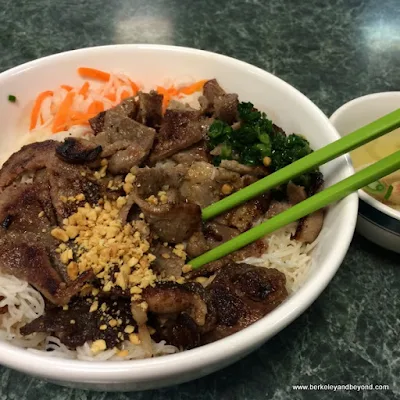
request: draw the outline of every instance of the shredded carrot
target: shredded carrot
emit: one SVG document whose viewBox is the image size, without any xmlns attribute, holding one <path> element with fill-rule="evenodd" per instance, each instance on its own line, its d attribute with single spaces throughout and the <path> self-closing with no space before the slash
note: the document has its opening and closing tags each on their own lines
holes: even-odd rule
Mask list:
<svg viewBox="0 0 400 400">
<path fill-rule="evenodd" d="M 167 90 L 168 94 L 172 97 L 172 96 L 176 96 L 180 93 L 179 92 L 176 88 L 172 86 L 173 87 L 168 88 Z"/>
<path fill-rule="evenodd" d="M 73 87 L 68 85 L 61 85 L 61 88 L 66 90 L 69 91 L 73 90 Z"/>
<path fill-rule="evenodd" d="M 164 113 L 166 109 L 167 108 L 169 103 L 173 97 L 178 97 L 181 93 L 181 89 L 176 89 L 173 85 L 169 88 L 165 88 L 160 86 L 157 86 L 156 90 L 158 93 L 163 95 L 163 109 Z"/>
<path fill-rule="evenodd" d="M 121 94 L 121 100 L 123 100 L 129 97 L 130 97 L 130 93 L 128 91 L 124 90 Z"/>
<path fill-rule="evenodd" d="M 67 125 L 66 124 L 66 129 L 68 129 L 73 126 L 76 125 L 90 125 L 88 120 L 94 116 L 90 116 L 90 118 L 86 118 L 80 119 L 75 120 Z"/>
<path fill-rule="evenodd" d="M 85 67 L 82 67 L 78 68 L 78 73 L 82 78 L 97 79 L 95 80 L 108 81 L 110 78 L 110 74 L 106 72 L 92 68 Z"/>
<path fill-rule="evenodd" d="M 97 114 L 103 111 L 104 111 L 104 104 L 100 101 L 94 101 L 89 105 L 88 110 L 88 114 Z"/>
<path fill-rule="evenodd" d="M 69 114 L 69 119 L 63 129 L 68 129 L 73 126 L 76 125 L 89 125 L 89 119 L 93 118 L 94 117 L 98 114 L 97 112 L 93 113 L 86 113 L 75 111 L 74 111 Z"/>
<path fill-rule="evenodd" d="M 68 116 L 71 121 L 81 120 L 87 118 L 85 119 L 89 119 L 95 115 L 89 114 L 91 113 L 87 113 L 76 111 L 71 111 Z"/>
<path fill-rule="evenodd" d="M 58 108 L 54 103 L 55 102 L 51 102 L 50 109 L 51 114 L 53 117 L 56 113 Z"/>
<path fill-rule="evenodd" d="M 158 93 L 163 95 L 163 110 L 165 111 L 172 97 L 180 97 L 183 95 L 189 95 L 201 90 L 207 80 L 201 80 L 191 85 L 178 89 L 173 86 L 169 88 L 161 87 L 162 86 L 157 86 L 156 90 Z"/>
<path fill-rule="evenodd" d="M 50 97 L 48 96 L 53 96 L 53 91 L 44 91 L 38 95 L 36 99 L 31 113 L 30 124 L 30 130 L 34 129 L 36 127 L 37 121 L 39 117 L 41 106 L 45 98 Z"/>
<path fill-rule="evenodd" d="M 127 77 L 116 79 L 111 90 L 106 83 L 110 81 L 111 74 L 104 71 L 88 67 L 81 67 L 77 69 L 78 74 L 85 80 L 81 86 L 76 88 L 65 84 L 59 86 L 68 93 L 63 92 L 64 97 L 61 103 L 52 101 L 50 105 L 50 110 L 51 114 L 50 121 L 45 121 L 41 112 L 43 101 L 48 97 L 54 95 L 53 91 L 46 91 L 39 94 L 36 99 L 30 117 L 30 130 L 34 129 L 39 122 L 42 125 L 52 121 L 51 129 L 53 133 L 68 129 L 75 125 L 88 125 L 90 119 L 106 109 L 102 100 L 92 100 L 92 91 L 95 98 L 100 94 L 113 103 L 117 101 L 117 93 L 121 92 L 120 99 L 123 100 L 131 96 L 136 96 L 139 90 L 139 86 Z M 164 113 L 172 98 L 181 98 L 201 90 L 207 80 L 201 80 L 192 84 L 178 88 L 174 86 L 167 87 L 159 86 L 156 89 L 159 94 L 163 95 L 163 101 L 162 105 Z M 76 95 L 83 96 L 84 99 L 91 99 L 86 111 L 74 111 Z M 91 86 L 91 82 L 86 79 L 91 79 L 100 81 L 99 88 Z M 79 109 L 86 103 L 78 102 L 75 106 Z M 104 95 L 106 89 L 109 93 Z"/>
<path fill-rule="evenodd" d="M 85 100 L 87 97 L 87 95 L 90 85 L 88 81 L 85 81 L 81 88 L 80 89 L 78 93 L 80 95 L 84 96 Z"/>
<path fill-rule="evenodd" d="M 162 106 L 164 113 L 168 105 L 170 100 L 170 96 L 168 92 L 164 87 L 158 86 L 156 88 L 157 93 L 163 95 L 163 99 Z"/>
<path fill-rule="evenodd" d="M 67 123 L 69 116 L 70 109 L 73 103 L 74 98 L 76 94 L 72 91 L 68 92 L 66 96 L 60 106 L 54 118 L 53 124 L 52 127 L 52 133 L 55 133 L 65 129 L 67 125 Z"/>
<path fill-rule="evenodd" d="M 138 85 L 133 82 L 134 81 L 129 80 L 133 93 L 133 96 L 135 96 L 139 90 L 139 89 Z"/>
<path fill-rule="evenodd" d="M 198 91 L 202 90 L 203 87 L 207 80 L 201 80 L 197 82 L 195 82 L 195 83 L 185 87 L 179 89 L 179 92 L 184 94 L 186 95 L 190 95 Z"/>
<path fill-rule="evenodd" d="M 110 101 L 114 101 L 112 102 L 116 101 L 116 94 L 114 93 L 110 93 L 104 96 L 104 97 L 110 100 Z"/>
</svg>

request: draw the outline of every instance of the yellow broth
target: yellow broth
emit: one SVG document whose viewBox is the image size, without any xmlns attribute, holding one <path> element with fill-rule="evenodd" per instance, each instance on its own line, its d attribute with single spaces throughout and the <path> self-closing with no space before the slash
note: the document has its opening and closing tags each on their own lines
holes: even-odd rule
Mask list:
<svg viewBox="0 0 400 400">
<path fill-rule="evenodd" d="M 351 152 L 351 156 L 355 169 L 358 170 L 363 168 L 399 150 L 400 150 L 400 128 L 387 134 L 382 137 L 367 144 Z M 397 210 L 400 210 L 400 170 L 399 170 L 364 188 L 365 191 L 372 196 L 383 203 Z"/>
</svg>

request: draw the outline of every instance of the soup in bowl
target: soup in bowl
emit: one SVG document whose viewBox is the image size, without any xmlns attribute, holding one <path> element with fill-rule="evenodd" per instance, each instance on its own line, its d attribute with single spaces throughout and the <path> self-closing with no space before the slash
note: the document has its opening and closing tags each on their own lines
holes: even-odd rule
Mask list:
<svg viewBox="0 0 400 400">
<path fill-rule="evenodd" d="M 400 173 L 397 171 L 359 191 L 360 202 L 357 229 L 363 236 L 382 247 L 395 252 L 400 252 L 400 221 L 399 198 L 399 183 Z M 341 135 L 345 135 L 399 108 L 400 100 L 400 92 L 387 92 L 368 95 L 352 100 L 341 107 L 331 116 L 330 120 Z M 400 130 L 395 130 L 382 137 L 352 152 L 351 156 L 355 169 L 360 169 L 398 150 L 400 141 Z"/>
<path fill-rule="evenodd" d="M 400 150 L 400 130 L 397 129 L 351 152 L 351 156 L 355 169 L 358 170 L 378 161 L 383 158 L 399 150 Z M 367 193 L 376 199 L 394 209 L 400 211 L 400 171 L 397 171 L 371 184 L 364 188 Z"/>
</svg>

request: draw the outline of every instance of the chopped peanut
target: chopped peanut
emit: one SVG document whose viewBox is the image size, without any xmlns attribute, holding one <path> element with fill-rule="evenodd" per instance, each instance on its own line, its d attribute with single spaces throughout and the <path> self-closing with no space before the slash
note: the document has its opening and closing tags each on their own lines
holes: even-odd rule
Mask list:
<svg viewBox="0 0 400 400">
<path fill-rule="evenodd" d="M 104 285 L 103 290 L 105 292 L 109 292 L 111 290 L 112 286 L 112 282 L 110 281 L 109 281 Z"/>
<path fill-rule="evenodd" d="M 158 198 L 153 195 L 152 195 L 146 199 L 147 202 L 153 205 L 158 205 Z"/>
<path fill-rule="evenodd" d="M 131 333 L 129 336 L 129 341 L 133 344 L 137 345 L 141 343 L 138 335 L 134 333 Z"/>
<path fill-rule="evenodd" d="M 117 320 L 113 319 L 112 318 L 109 322 L 109 324 L 112 328 L 113 327 L 117 326 Z"/>
<path fill-rule="evenodd" d="M 105 340 L 101 339 L 94 341 L 91 346 L 91 351 L 94 353 L 98 353 L 105 350 L 107 348 Z"/>
<path fill-rule="evenodd" d="M 58 227 L 56 228 L 55 228 L 51 231 L 51 235 L 57 239 L 61 241 L 66 242 L 69 240 L 69 237 L 65 231 L 65 230 L 62 229 Z"/>
<path fill-rule="evenodd" d="M 67 267 L 67 273 L 70 279 L 73 280 L 77 279 L 79 273 L 78 266 L 76 262 L 70 262 Z"/>
<path fill-rule="evenodd" d="M 177 244 L 173 250 L 172 250 L 174 254 L 183 259 L 184 261 L 186 258 L 186 252 L 184 250 L 185 246 L 182 244 Z"/>
<path fill-rule="evenodd" d="M 131 257 L 133 258 L 130 258 L 128 262 L 128 266 L 132 267 L 136 265 L 139 261 L 136 257 Z"/>
<path fill-rule="evenodd" d="M 89 310 L 89 312 L 94 312 L 98 310 L 98 302 L 96 299 L 92 304 Z"/>
<path fill-rule="evenodd" d="M 71 277 L 77 277 L 79 273 L 92 270 L 100 281 L 102 291 L 108 292 L 117 285 L 124 290 L 137 287 L 131 295 L 139 295 L 141 290 L 155 282 L 156 277 L 151 268 L 151 262 L 155 260 L 155 255 L 148 253 L 151 244 L 144 238 L 139 231 L 134 231 L 133 224 L 123 224 L 119 217 L 120 210 L 126 203 L 126 197 L 121 196 L 115 201 L 105 200 L 94 206 L 87 203 L 83 207 L 79 207 L 76 213 L 64 220 L 63 229 L 57 227 L 54 233 L 61 238 L 63 234 L 74 242 L 74 252 L 63 243 L 60 244 L 57 250 L 60 254 L 62 262 L 67 265 L 74 258 L 77 269 L 73 263 L 70 268 Z M 114 266 L 118 266 L 116 272 Z"/>
<path fill-rule="evenodd" d="M 182 271 L 183 273 L 187 273 L 191 271 L 192 271 L 192 266 L 190 265 L 185 265 L 182 267 Z"/>
<path fill-rule="evenodd" d="M 124 184 L 123 185 L 123 189 L 126 194 L 128 194 L 132 192 L 133 188 L 133 187 L 132 183 L 126 183 Z"/>
<path fill-rule="evenodd" d="M 272 161 L 270 157 L 266 156 L 267 157 L 264 157 L 262 161 L 263 161 L 264 166 L 268 167 L 269 166 L 271 165 Z"/>
<path fill-rule="evenodd" d="M 134 332 L 134 326 L 130 325 L 129 325 L 125 327 L 124 332 L 130 334 Z"/>
<path fill-rule="evenodd" d="M 138 294 L 142 293 L 142 289 L 136 286 L 135 286 L 131 288 L 130 291 L 131 294 Z"/>
<path fill-rule="evenodd" d="M 62 253 L 60 257 L 61 261 L 65 264 L 68 264 L 69 260 L 71 260 L 73 257 L 72 251 L 71 249 L 67 249 Z"/>
<path fill-rule="evenodd" d="M 80 195 L 79 193 L 76 197 L 76 200 L 79 201 L 83 201 L 85 200 L 85 196 L 82 192 Z"/>
<path fill-rule="evenodd" d="M 117 208 L 121 209 L 126 203 L 127 202 L 125 197 L 118 197 L 117 201 L 116 202 Z"/>
<path fill-rule="evenodd" d="M 102 167 L 101 168 L 99 171 L 95 171 L 94 174 L 93 174 L 96 179 L 100 180 L 100 179 L 105 177 L 106 176 L 106 172 L 108 164 L 107 160 L 105 159 L 104 158 L 101 162 Z"/>
<path fill-rule="evenodd" d="M 161 203 L 162 204 L 166 204 L 168 202 L 168 198 L 166 192 L 164 191 L 159 191 L 157 195 Z"/>
<path fill-rule="evenodd" d="M 136 176 L 131 173 L 128 173 L 125 177 L 125 182 L 127 183 L 131 183 L 135 182 L 136 178 Z"/>
<path fill-rule="evenodd" d="M 231 194 L 233 190 L 233 187 L 231 185 L 227 184 L 223 184 L 221 188 L 221 190 L 222 194 L 227 195 Z"/>
<path fill-rule="evenodd" d="M 72 226 L 70 225 L 66 227 L 65 230 L 66 233 L 70 239 L 74 239 L 79 234 L 79 230 L 76 226 Z"/>
</svg>

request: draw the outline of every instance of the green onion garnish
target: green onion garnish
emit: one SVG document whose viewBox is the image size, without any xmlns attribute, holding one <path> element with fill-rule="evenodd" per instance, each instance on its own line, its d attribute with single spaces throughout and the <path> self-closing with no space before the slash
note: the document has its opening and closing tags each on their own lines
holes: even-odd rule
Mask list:
<svg viewBox="0 0 400 400">
<path fill-rule="evenodd" d="M 377 192 L 383 192 L 385 188 L 385 187 L 379 180 L 377 181 L 372 183 L 367 186 L 370 190 Z"/>
<path fill-rule="evenodd" d="M 384 197 L 385 200 L 389 200 L 390 197 L 392 193 L 393 189 L 393 185 L 390 185 L 388 188 L 388 189 Z"/>
<path fill-rule="evenodd" d="M 8 101 L 14 103 L 16 102 L 16 96 L 12 95 L 9 95 L 8 97 Z"/>
</svg>

